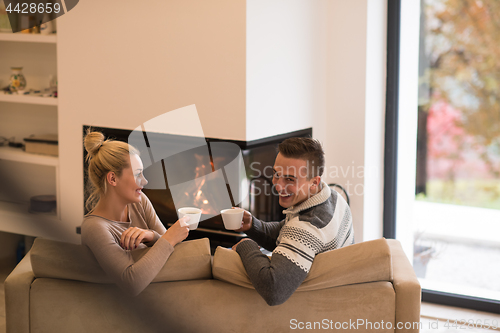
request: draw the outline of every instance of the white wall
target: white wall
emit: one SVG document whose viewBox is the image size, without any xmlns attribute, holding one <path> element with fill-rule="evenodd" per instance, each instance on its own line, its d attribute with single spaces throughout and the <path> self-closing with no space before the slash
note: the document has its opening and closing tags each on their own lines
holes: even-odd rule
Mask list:
<svg viewBox="0 0 500 333">
<path fill-rule="evenodd" d="M 148 2 L 148 6 L 137 6 L 137 2 L 108 1 L 104 4 L 100 1 L 92 0 L 80 3 L 67 15 L 59 18 L 58 53 L 59 67 L 61 71 L 61 103 L 71 102 L 69 109 L 76 113 L 85 113 L 80 118 L 91 124 L 133 129 L 145 121 L 163 113 L 196 103 L 207 136 L 216 136 L 245 140 L 245 0 L 218 0 L 214 1 L 186 0 Z M 224 121 L 225 127 L 219 124 Z"/>
<path fill-rule="evenodd" d="M 380 0 L 375 1 L 361 0 L 350 1 L 332 0 L 328 2 L 328 53 L 327 114 L 326 118 L 327 132 L 325 145 L 327 158 L 326 181 L 342 184 L 350 192 L 356 242 L 382 237 L 383 161 L 383 133 L 385 110 L 386 27 L 387 13 L 387 2 Z"/>
<path fill-rule="evenodd" d="M 367 240 L 379 238 L 383 235 L 383 209 L 384 165 L 386 86 L 387 38 L 387 1 L 383 0 L 367 1 L 367 43 L 366 66 L 366 77 L 365 88 L 366 94 L 365 117 L 364 179 L 363 210 L 363 239 Z"/>
<path fill-rule="evenodd" d="M 246 124 L 247 140 L 253 140 L 303 129 L 314 126 L 314 136 L 324 137 L 324 122 L 318 120 L 325 117 L 326 87 L 326 77 L 325 73 L 326 57 L 326 2 L 322 0 L 309 1 L 305 0 L 248 0 L 247 4 L 246 67 Z"/>
</svg>

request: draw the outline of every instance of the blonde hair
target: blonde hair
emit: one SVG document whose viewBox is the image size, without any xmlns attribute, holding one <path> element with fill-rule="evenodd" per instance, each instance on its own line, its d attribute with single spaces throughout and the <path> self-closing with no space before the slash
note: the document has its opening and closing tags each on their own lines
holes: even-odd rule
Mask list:
<svg viewBox="0 0 500 333">
<path fill-rule="evenodd" d="M 87 157 L 88 167 L 87 172 L 89 181 L 87 185 L 87 192 L 89 196 L 85 204 L 86 210 L 91 211 L 95 206 L 103 194 L 105 194 L 107 189 L 107 185 L 106 177 L 109 172 L 114 172 L 118 178 L 124 169 L 130 166 L 130 155 L 134 154 L 139 155 L 139 151 L 137 149 L 125 142 L 112 140 L 111 139 L 105 140 L 104 135 L 100 132 L 93 132 L 89 129 L 84 139 L 84 146 L 87 152 Z"/>
</svg>

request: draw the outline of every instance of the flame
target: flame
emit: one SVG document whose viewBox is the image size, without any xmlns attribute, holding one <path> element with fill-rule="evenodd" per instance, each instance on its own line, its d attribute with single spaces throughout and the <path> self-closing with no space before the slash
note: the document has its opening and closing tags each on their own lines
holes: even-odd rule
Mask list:
<svg viewBox="0 0 500 333">
<path fill-rule="evenodd" d="M 185 191 L 186 200 L 189 204 L 202 210 L 202 214 L 217 215 L 218 213 L 211 204 L 211 202 L 217 202 L 211 197 L 218 194 L 212 193 L 205 188 L 206 180 L 203 176 L 207 175 L 214 170 L 214 161 L 207 162 L 207 157 L 199 154 L 195 154 L 197 165 L 195 169 L 194 185 L 190 188 Z M 222 159 L 220 162 L 223 163 Z"/>
<path fill-rule="evenodd" d="M 213 170 L 213 163 L 214 162 L 210 161 L 210 168 L 208 171 L 208 164 L 205 163 L 207 157 L 195 153 L 195 157 L 197 161 L 197 166 L 195 169 L 195 187 L 190 191 L 186 192 L 193 202 L 194 206 L 199 208 L 202 210 L 202 214 L 217 214 L 217 212 L 211 207 L 209 197 L 208 199 L 209 193 L 204 193 L 203 190 L 207 180 L 201 176 L 206 175 Z"/>
</svg>

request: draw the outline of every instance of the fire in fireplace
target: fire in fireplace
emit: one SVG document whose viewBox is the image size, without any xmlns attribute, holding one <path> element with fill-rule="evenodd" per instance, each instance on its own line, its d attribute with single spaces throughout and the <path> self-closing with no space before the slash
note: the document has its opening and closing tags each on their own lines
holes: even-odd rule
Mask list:
<svg viewBox="0 0 500 333">
<path fill-rule="evenodd" d="M 130 143 L 140 150 L 145 169 L 144 174 L 149 183 L 143 190 L 152 203 L 161 221 L 168 227 L 178 219 L 177 209 L 183 207 L 196 207 L 202 209 L 202 216 L 198 229 L 189 233 L 192 238 L 203 237 L 213 237 L 220 235 L 239 237 L 243 235 L 224 228 L 220 214 L 220 210 L 236 206 L 249 210 L 257 218 L 268 221 L 281 220 L 284 216 L 278 202 L 278 197 L 272 186 L 272 168 L 277 151 L 277 145 L 286 138 L 300 136 L 312 136 L 312 128 L 254 141 L 223 140 L 215 138 L 203 138 L 204 142 L 200 144 L 200 139 L 187 136 L 145 132 L 134 133 L 129 130 L 93 126 L 92 130 L 101 131 L 106 137 Z M 84 151 L 84 181 L 87 185 L 87 165 Z M 152 155 L 150 147 L 159 147 Z M 84 136 L 89 126 L 83 126 Z M 85 190 L 85 201 L 88 195 Z"/>
</svg>

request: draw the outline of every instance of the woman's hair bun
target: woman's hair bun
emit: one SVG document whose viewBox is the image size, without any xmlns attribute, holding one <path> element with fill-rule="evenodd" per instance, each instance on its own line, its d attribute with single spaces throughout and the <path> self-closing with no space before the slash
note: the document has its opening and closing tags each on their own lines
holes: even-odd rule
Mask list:
<svg viewBox="0 0 500 333">
<path fill-rule="evenodd" d="M 105 138 L 103 134 L 99 132 L 91 132 L 89 131 L 85 137 L 84 140 L 84 146 L 86 150 L 91 157 L 95 156 L 104 142 Z"/>
</svg>

